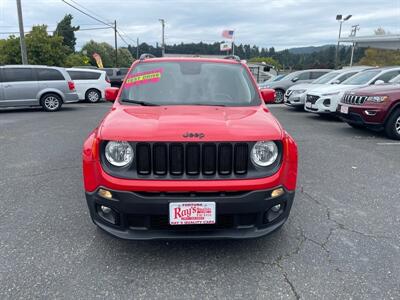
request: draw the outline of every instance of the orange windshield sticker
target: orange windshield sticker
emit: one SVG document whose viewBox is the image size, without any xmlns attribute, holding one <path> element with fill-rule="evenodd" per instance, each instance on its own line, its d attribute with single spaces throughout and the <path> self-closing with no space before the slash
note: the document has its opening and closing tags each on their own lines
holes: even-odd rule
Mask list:
<svg viewBox="0 0 400 300">
<path fill-rule="evenodd" d="M 163 70 L 163 69 L 159 68 L 161 69 L 157 69 L 149 71 L 132 74 L 128 76 L 125 83 L 125 87 L 130 87 L 143 84 L 151 83 L 155 83 L 159 81 L 161 77 Z"/>
</svg>

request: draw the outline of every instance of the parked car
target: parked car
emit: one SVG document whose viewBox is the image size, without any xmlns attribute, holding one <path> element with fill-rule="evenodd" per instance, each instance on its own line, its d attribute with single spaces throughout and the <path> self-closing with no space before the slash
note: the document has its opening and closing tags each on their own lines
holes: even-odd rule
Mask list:
<svg viewBox="0 0 400 300">
<path fill-rule="evenodd" d="M 42 106 L 45 111 L 53 112 L 59 110 L 64 103 L 78 102 L 79 99 L 75 89 L 75 85 L 64 68 L 33 65 L 6 65 L 0 67 L 0 107 L 35 106 Z"/>
<path fill-rule="evenodd" d="M 129 70 L 129 68 L 106 68 L 102 69 L 99 70 L 105 70 L 108 77 L 109 77 L 110 81 L 112 87 L 120 87 L 125 77 L 125 76 Z"/>
<path fill-rule="evenodd" d="M 330 72 L 324 75 L 310 83 L 297 84 L 291 87 L 286 91 L 284 104 L 290 107 L 293 107 L 297 109 L 304 109 L 307 92 L 311 89 L 322 87 L 326 85 L 333 84 L 341 84 L 343 81 L 368 68 L 369 67 L 352 67 Z"/>
<path fill-rule="evenodd" d="M 258 84 L 259 87 L 262 88 L 266 88 L 266 87 L 269 83 L 278 81 L 284 78 L 287 74 L 281 74 L 279 75 L 278 75 L 272 78 L 271 79 Z"/>
<path fill-rule="evenodd" d="M 301 83 L 308 83 L 332 71 L 328 69 L 313 69 L 309 70 L 306 70 L 293 72 L 287 75 L 279 81 L 275 82 L 271 82 L 265 85 L 266 88 L 271 88 L 275 90 L 276 96 L 275 103 L 282 103 L 284 100 L 284 96 L 287 89 L 296 84 Z"/>
<path fill-rule="evenodd" d="M 400 140 L 400 74 L 389 82 L 389 84 L 375 85 L 353 90 L 350 92 L 345 93 L 338 106 L 337 112 L 341 119 L 352 127 L 359 128 L 365 127 L 375 129 L 381 130 L 383 129 L 389 138 Z"/>
<path fill-rule="evenodd" d="M 83 173 L 87 202 L 92 220 L 102 229 L 117 237 L 128 239 L 153 239 L 246 238 L 263 236 L 281 227 L 287 219 L 293 202 L 296 185 L 297 169 L 297 147 L 295 142 L 270 112 L 264 102 L 274 102 L 274 89 L 259 89 L 247 66 L 238 59 L 176 58 L 150 58 L 144 56 L 135 62 L 121 89 L 109 87 L 106 91 L 106 99 L 114 102 L 112 109 L 85 141 L 83 151 Z"/>
<path fill-rule="evenodd" d="M 69 68 L 67 71 L 73 81 L 74 81 L 76 90 L 80 100 L 85 100 L 92 103 L 96 103 L 105 97 L 105 89 L 111 86 L 110 81 L 105 71 L 88 69 Z"/>
<path fill-rule="evenodd" d="M 365 70 L 351 77 L 338 85 L 320 87 L 309 91 L 307 94 L 305 105 L 305 110 L 309 112 L 321 114 L 335 114 L 340 100 L 346 92 L 348 92 L 354 89 L 376 84 L 377 85 L 387 83 L 393 78 L 400 74 L 400 67 L 386 67 L 384 68 L 378 68 Z"/>
</svg>

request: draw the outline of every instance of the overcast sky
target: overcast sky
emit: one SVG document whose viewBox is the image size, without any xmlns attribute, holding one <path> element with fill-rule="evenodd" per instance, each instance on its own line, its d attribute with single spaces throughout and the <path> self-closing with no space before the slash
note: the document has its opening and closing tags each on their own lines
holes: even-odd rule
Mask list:
<svg viewBox="0 0 400 300">
<path fill-rule="evenodd" d="M 79 3 L 105 20 L 112 21 L 116 19 L 126 41 L 131 42 L 139 37 L 140 41 L 154 44 L 161 39 L 161 28 L 158 18 L 166 19 L 166 44 L 203 41 L 209 43 L 222 40 L 221 33 L 223 29 L 235 29 L 235 42 L 254 44 L 263 47 L 274 47 L 279 50 L 287 48 L 335 43 L 337 38 L 339 25 L 335 18 L 336 14 L 353 14 L 352 18 L 343 24 L 343 36 L 349 35 L 351 25 L 359 24 L 361 28 L 357 35 L 370 35 L 379 26 L 392 33 L 400 33 L 400 0 L 368 0 L 364 1 L 352 0 L 271 0 L 267 1 L 213 0 L 157 0 L 65 0 L 72 4 Z M 24 24 L 27 31 L 35 24 L 48 24 L 50 30 L 54 29 L 57 23 L 65 14 L 70 13 L 74 16 L 73 24 L 84 28 L 105 26 L 75 10 L 59 0 L 22 0 Z M 18 31 L 16 0 L 0 0 L 0 33 Z M 77 44 L 78 48 L 91 39 L 113 43 L 113 31 L 109 29 L 91 31 L 82 31 L 77 33 Z M 0 38 L 6 38 L 8 34 L 0 34 Z M 121 39 L 120 44 L 125 45 Z"/>
</svg>

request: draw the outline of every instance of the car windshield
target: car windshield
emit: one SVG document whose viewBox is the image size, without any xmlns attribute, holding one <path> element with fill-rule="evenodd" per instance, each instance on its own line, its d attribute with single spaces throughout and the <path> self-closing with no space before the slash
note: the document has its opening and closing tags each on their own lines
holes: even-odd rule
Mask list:
<svg viewBox="0 0 400 300">
<path fill-rule="evenodd" d="M 371 70 L 369 71 L 365 71 L 355 75 L 346 80 L 341 83 L 344 85 L 361 85 L 366 84 L 377 75 L 382 71 L 376 70 Z"/>
<path fill-rule="evenodd" d="M 397 75 L 397 76 L 390 80 L 389 83 L 393 83 L 400 84 L 400 75 Z"/>
<path fill-rule="evenodd" d="M 122 102 L 146 105 L 205 105 L 238 106 L 246 106 L 259 105 L 261 102 L 258 92 L 255 88 L 247 71 L 241 64 L 235 64 L 207 62 L 197 62 L 167 61 L 169 62 L 145 63 L 140 63 L 131 71 L 127 77 L 122 90 L 120 98 Z"/>
<path fill-rule="evenodd" d="M 270 81 L 276 82 L 282 80 L 286 75 L 287 74 L 283 74 L 279 75 L 272 80 Z"/>
<path fill-rule="evenodd" d="M 332 80 L 334 78 L 341 74 L 341 72 L 330 72 L 326 74 L 317 79 L 312 82 L 314 84 L 325 84 Z"/>
</svg>

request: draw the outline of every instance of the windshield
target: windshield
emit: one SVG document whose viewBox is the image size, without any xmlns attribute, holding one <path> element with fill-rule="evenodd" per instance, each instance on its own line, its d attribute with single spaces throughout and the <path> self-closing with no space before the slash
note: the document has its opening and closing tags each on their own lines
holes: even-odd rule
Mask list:
<svg viewBox="0 0 400 300">
<path fill-rule="evenodd" d="M 342 84 L 347 85 L 361 85 L 366 84 L 377 75 L 382 71 L 376 70 L 371 70 L 369 71 L 365 71 L 355 75 L 346 80 L 342 82 Z"/>
<path fill-rule="evenodd" d="M 329 82 L 334 78 L 341 74 L 341 72 L 330 72 L 326 74 L 317 79 L 312 82 L 314 84 L 325 84 Z"/>
<path fill-rule="evenodd" d="M 138 64 L 129 74 L 124 84 L 120 99 L 123 102 L 138 102 L 143 105 L 213 105 L 231 106 L 246 106 L 259 105 L 260 103 L 258 92 L 255 88 L 246 69 L 241 64 L 235 64 L 204 62 L 188 62 L 174 61 L 172 62 L 144 63 Z"/>
<path fill-rule="evenodd" d="M 279 75 L 272 80 L 274 82 L 279 81 L 285 77 L 287 75 L 285 74 L 281 74 L 283 75 Z"/>
<path fill-rule="evenodd" d="M 400 75 L 399 75 L 395 77 L 388 82 L 390 83 L 400 83 Z"/>
</svg>

